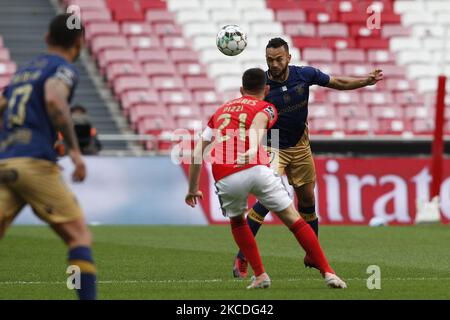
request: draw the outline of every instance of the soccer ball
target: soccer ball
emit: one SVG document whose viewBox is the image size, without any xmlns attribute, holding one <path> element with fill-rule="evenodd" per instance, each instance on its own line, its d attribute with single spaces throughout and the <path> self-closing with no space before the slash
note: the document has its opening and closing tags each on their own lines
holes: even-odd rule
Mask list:
<svg viewBox="0 0 450 320">
<path fill-rule="evenodd" d="M 224 54 L 228 56 L 235 56 L 241 53 L 246 48 L 247 44 L 247 35 L 243 32 L 239 26 L 235 25 L 226 25 L 218 32 L 216 40 L 216 44 L 219 50 Z"/>
</svg>

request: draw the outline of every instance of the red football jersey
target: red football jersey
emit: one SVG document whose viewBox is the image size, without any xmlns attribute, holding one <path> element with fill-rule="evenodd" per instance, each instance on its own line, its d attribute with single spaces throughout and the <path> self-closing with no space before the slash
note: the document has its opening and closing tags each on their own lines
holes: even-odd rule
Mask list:
<svg viewBox="0 0 450 320">
<path fill-rule="evenodd" d="M 256 159 L 250 159 L 250 163 L 240 167 L 236 164 L 238 153 L 245 153 L 249 148 L 249 129 L 256 115 L 261 112 L 265 114 L 268 118 L 268 124 L 266 129 L 272 128 L 277 119 L 278 115 L 275 107 L 269 103 L 250 96 L 245 96 L 229 101 L 220 107 L 211 118 L 207 125 L 215 131 L 215 139 L 213 149 L 211 153 L 212 169 L 213 175 L 216 181 L 234 173 L 238 172 L 257 165 L 269 165 L 267 154 L 261 146 Z"/>
</svg>

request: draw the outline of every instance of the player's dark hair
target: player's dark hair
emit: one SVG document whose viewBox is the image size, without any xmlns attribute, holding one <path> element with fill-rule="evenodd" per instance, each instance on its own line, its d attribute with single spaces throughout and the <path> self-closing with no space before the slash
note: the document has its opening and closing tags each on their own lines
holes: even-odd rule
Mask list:
<svg viewBox="0 0 450 320">
<path fill-rule="evenodd" d="M 243 89 L 247 92 L 254 93 L 258 93 L 262 91 L 265 87 L 266 83 L 266 77 L 265 73 L 262 69 L 258 68 L 252 68 L 245 71 L 242 78 L 242 83 Z"/>
<path fill-rule="evenodd" d="M 79 105 L 74 105 L 70 110 L 71 114 L 72 113 L 76 112 L 87 113 L 87 111 L 85 107 L 81 105 L 77 104 Z"/>
<path fill-rule="evenodd" d="M 270 39 L 266 47 L 266 49 L 271 48 L 276 48 L 285 47 L 283 48 L 287 51 L 285 52 L 289 52 L 289 46 L 287 42 L 283 39 L 278 37 L 276 38 L 274 38 Z"/>
<path fill-rule="evenodd" d="M 66 13 L 64 14 L 60 14 L 53 18 L 49 26 L 49 30 L 48 31 L 49 35 L 48 40 L 49 44 L 54 46 L 61 47 L 65 49 L 68 49 L 75 45 L 78 38 L 84 36 L 84 28 L 79 18 L 72 14 Z"/>
</svg>

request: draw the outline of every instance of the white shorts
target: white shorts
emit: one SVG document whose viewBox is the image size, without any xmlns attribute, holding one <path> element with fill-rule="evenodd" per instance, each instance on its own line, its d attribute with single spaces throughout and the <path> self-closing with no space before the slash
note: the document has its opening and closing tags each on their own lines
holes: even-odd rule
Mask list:
<svg viewBox="0 0 450 320">
<path fill-rule="evenodd" d="M 236 217 L 245 213 L 248 209 L 248 195 L 252 194 L 269 210 L 275 212 L 280 212 L 287 208 L 293 202 L 284 186 L 280 177 L 275 174 L 273 170 L 266 166 L 258 165 L 248 169 L 235 173 L 220 180 L 215 184 L 223 215 L 230 218 Z"/>
</svg>

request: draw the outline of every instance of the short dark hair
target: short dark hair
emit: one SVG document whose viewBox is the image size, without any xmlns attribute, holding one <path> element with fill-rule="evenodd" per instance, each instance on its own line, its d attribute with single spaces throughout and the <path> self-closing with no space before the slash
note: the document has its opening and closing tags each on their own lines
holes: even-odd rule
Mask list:
<svg viewBox="0 0 450 320">
<path fill-rule="evenodd" d="M 266 47 L 266 49 L 271 48 L 277 48 L 284 47 L 284 48 L 288 53 L 289 51 L 289 46 L 287 42 L 283 39 L 279 37 L 275 38 L 270 39 Z"/>
<path fill-rule="evenodd" d="M 87 113 L 87 111 L 85 107 L 81 105 L 74 105 L 70 110 L 71 113 L 79 111 L 79 112 L 83 113 Z"/>
<path fill-rule="evenodd" d="M 48 40 L 49 44 L 54 46 L 61 47 L 65 49 L 69 49 L 75 44 L 79 37 L 82 37 L 84 34 L 84 28 L 80 21 L 78 17 L 72 14 L 66 13 L 55 16 L 50 23 L 48 32 L 49 36 Z M 79 25 L 81 28 L 71 28 L 68 25 L 68 21 L 70 25 L 72 21 L 77 23 L 73 26 Z"/>
<path fill-rule="evenodd" d="M 266 84 L 266 77 L 265 73 L 262 69 L 258 68 L 252 68 L 245 71 L 242 77 L 242 81 L 243 89 L 248 92 L 253 93 L 257 93 L 261 92 L 264 88 Z"/>
</svg>

